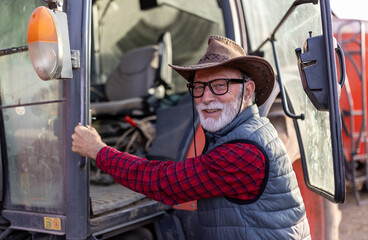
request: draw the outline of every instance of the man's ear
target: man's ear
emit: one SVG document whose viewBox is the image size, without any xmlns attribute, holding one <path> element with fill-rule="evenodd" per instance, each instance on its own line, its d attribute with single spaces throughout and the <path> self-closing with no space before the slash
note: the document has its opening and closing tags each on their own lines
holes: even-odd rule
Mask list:
<svg viewBox="0 0 368 240">
<path fill-rule="evenodd" d="M 248 104 L 252 97 L 255 90 L 255 83 L 252 81 L 248 81 L 250 82 L 245 82 L 244 85 L 244 99 L 247 104 Z"/>
</svg>

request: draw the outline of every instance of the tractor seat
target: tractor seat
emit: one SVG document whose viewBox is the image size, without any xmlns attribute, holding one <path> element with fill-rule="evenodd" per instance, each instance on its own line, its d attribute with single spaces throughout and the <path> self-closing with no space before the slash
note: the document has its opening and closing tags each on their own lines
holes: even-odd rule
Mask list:
<svg viewBox="0 0 368 240">
<path fill-rule="evenodd" d="M 105 95 L 108 101 L 106 102 L 101 102 L 91 103 L 91 107 L 92 115 L 113 115 L 118 113 L 127 109 L 134 109 L 136 108 L 141 109 L 143 106 L 143 101 L 142 97 L 147 94 L 147 92 L 152 85 L 156 77 L 156 73 L 158 66 L 159 59 L 158 56 L 158 45 L 150 45 L 131 50 L 124 54 L 118 66 L 110 75 L 105 85 Z"/>
</svg>

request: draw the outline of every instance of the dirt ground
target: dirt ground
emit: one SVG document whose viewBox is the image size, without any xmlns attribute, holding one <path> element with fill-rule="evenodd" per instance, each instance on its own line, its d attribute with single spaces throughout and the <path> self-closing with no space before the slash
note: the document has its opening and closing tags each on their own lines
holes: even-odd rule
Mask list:
<svg viewBox="0 0 368 240">
<path fill-rule="evenodd" d="M 368 240 L 368 203 L 360 206 L 357 205 L 355 197 L 351 190 L 347 190 L 346 196 L 346 200 L 344 204 L 340 204 L 339 207 L 342 213 L 342 218 L 339 229 L 339 240 Z M 368 193 L 364 192 L 366 193 L 361 193 L 361 199 L 368 201 Z"/>
</svg>

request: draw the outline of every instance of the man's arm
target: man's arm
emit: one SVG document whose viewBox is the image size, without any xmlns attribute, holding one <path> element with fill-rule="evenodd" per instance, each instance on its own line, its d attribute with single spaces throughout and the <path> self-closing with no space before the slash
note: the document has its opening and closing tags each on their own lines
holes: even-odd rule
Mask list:
<svg viewBox="0 0 368 240">
<path fill-rule="evenodd" d="M 227 143 L 213 150 L 206 154 L 177 163 L 173 161 L 150 161 L 146 159 L 131 155 L 106 146 L 95 129 L 89 126 L 85 127 L 78 124 L 72 137 L 72 150 L 80 155 L 89 157 L 95 159 L 97 154 L 97 164 L 100 169 L 109 174 L 119 183 L 137 192 L 144 194 L 153 199 L 168 204 L 175 204 L 199 199 L 225 196 L 242 200 L 247 200 L 254 199 L 261 190 L 266 168 L 265 157 L 261 151 L 254 145 L 245 143 Z"/>
<path fill-rule="evenodd" d="M 110 147 L 103 147 L 97 156 L 97 166 L 103 171 L 109 174 L 119 183 L 137 192 L 144 194 L 152 199 L 171 205 L 199 199 L 225 196 L 242 200 L 249 200 L 255 198 L 261 189 L 263 180 L 265 175 L 265 159 L 261 151 L 254 145 L 243 143 L 227 143 L 211 151 L 207 154 L 185 160 L 177 163 L 172 161 L 152 161 L 122 152 Z"/>
</svg>

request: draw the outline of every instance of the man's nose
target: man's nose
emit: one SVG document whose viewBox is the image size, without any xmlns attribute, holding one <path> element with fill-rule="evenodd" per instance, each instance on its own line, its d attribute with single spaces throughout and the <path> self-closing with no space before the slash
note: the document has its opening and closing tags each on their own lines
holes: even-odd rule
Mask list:
<svg viewBox="0 0 368 240">
<path fill-rule="evenodd" d="M 211 101 L 215 100 L 215 96 L 211 91 L 209 87 L 210 86 L 206 86 L 204 89 L 204 92 L 202 98 L 202 102 L 207 103 L 211 102 Z"/>
</svg>

